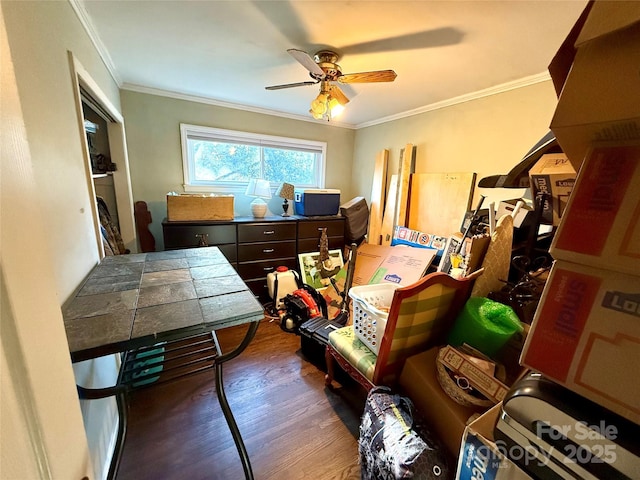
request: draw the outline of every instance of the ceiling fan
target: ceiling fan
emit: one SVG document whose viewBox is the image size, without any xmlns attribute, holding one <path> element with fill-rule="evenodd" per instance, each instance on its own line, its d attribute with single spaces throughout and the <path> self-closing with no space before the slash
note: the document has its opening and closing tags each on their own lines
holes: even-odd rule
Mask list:
<svg viewBox="0 0 640 480">
<path fill-rule="evenodd" d="M 313 58 L 306 52 L 296 49 L 290 49 L 286 51 L 308 70 L 310 75 L 313 80 L 265 87 L 268 91 L 310 85 L 320 84 L 320 94 L 312 101 L 310 112 L 314 118 L 321 119 L 325 117 L 329 120 L 332 116 L 336 116 L 338 109 L 343 108 L 350 101 L 338 86 L 331 82 L 336 82 L 345 84 L 354 83 L 393 82 L 397 75 L 393 70 L 384 70 L 346 74 L 342 73 L 341 67 L 336 63 L 340 57 L 336 52 L 329 50 L 321 50 L 316 53 Z"/>
</svg>

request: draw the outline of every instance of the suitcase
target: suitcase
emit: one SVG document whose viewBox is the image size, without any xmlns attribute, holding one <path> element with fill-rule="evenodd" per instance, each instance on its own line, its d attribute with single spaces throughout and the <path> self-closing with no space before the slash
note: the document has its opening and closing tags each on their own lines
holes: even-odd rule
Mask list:
<svg viewBox="0 0 640 480">
<path fill-rule="evenodd" d="M 569 390 L 536 373 L 531 373 L 512 386 L 503 401 L 500 416 L 495 428 L 494 435 L 505 455 L 535 479 L 544 480 L 569 479 L 640 479 L 640 426 Z"/>
<path fill-rule="evenodd" d="M 341 216 L 345 217 L 345 238 L 349 244 L 354 243 L 358 244 L 365 238 L 368 229 L 369 211 L 366 201 L 364 197 L 356 197 L 348 202 L 340 206 L 340 212 Z"/>
</svg>

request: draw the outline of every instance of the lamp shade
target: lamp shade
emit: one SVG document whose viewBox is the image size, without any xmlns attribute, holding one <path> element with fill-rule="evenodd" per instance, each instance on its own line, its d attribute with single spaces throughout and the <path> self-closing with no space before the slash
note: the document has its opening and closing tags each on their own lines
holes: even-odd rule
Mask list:
<svg viewBox="0 0 640 480">
<path fill-rule="evenodd" d="M 266 180 L 260 179 L 251 179 L 248 185 L 245 193 L 247 196 L 251 196 L 265 199 L 269 199 L 272 197 L 270 187 L 270 182 Z"/>
<path fill-rule="evenodd" d="M 286 182 L 280 185 L 276 192 L 276 196 L 280 197 L 281 198 L 289 200 L 293 200 L 294 198 L 294 185 Z"/>
<path fill-rule="evenodd" d="M 269 181 L 261 179 L 251 179 L 244 194 L 248 196 L 256 197 L 254 201 L 251 204 L 251 210 L 254 217 L 258 218 L 262 218 L 265 216 L 267 209 L 267 205 L 263 199 L 270 199 L 272 195 L 271 194 L 270 185 Z"/>
</svg>

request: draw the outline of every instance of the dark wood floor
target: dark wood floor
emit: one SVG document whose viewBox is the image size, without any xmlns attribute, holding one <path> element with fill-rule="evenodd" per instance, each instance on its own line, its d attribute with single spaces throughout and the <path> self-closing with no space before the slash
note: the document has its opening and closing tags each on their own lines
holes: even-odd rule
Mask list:
<svg viewBox="0 0 640 480">
<path fill-rule="evenodd" d="M 366 394 L 357 384 L 345 382 L 345 386 L 329 390 L 324 388 L 324 373 L 313 363 L 308 361 L 300 351 L 300 337 L 283 332 L 276 323 L 264 320 L 261 324 L 253 341 L 242 354 L 224 365 L 224 381 L 227 398 L 244 439 L 256 480 L 323 479 L 360 479 L 357 448 L 358 428 Z M 237 451 L 216 397 L 213 369 L 177 381 L 136 391 L 131 395 L 127 438 L 117 480 L 171 479 L 217 479 L 232 480 L 245 478 Z M 239 343 L 247 327 L 233 327 L 218 334 L 224 352 Z"/>
</svg>

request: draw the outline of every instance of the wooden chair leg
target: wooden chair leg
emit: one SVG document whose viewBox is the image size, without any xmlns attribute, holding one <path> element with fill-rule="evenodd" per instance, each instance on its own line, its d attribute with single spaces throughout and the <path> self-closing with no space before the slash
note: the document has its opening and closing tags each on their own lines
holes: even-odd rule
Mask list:
<svg viewBox="0 0 640 480">
<path fill-rule="evenodd" d="M 331 388 L 333 387 L 332 382 L 334 378 L 334 364 L 335 360 L 329 350 L 330 346 L 327 346 L 325 350 L 325 360 L 327 369 L 327 373 L 325 376 L 325 386 Z"/>
</svg>

